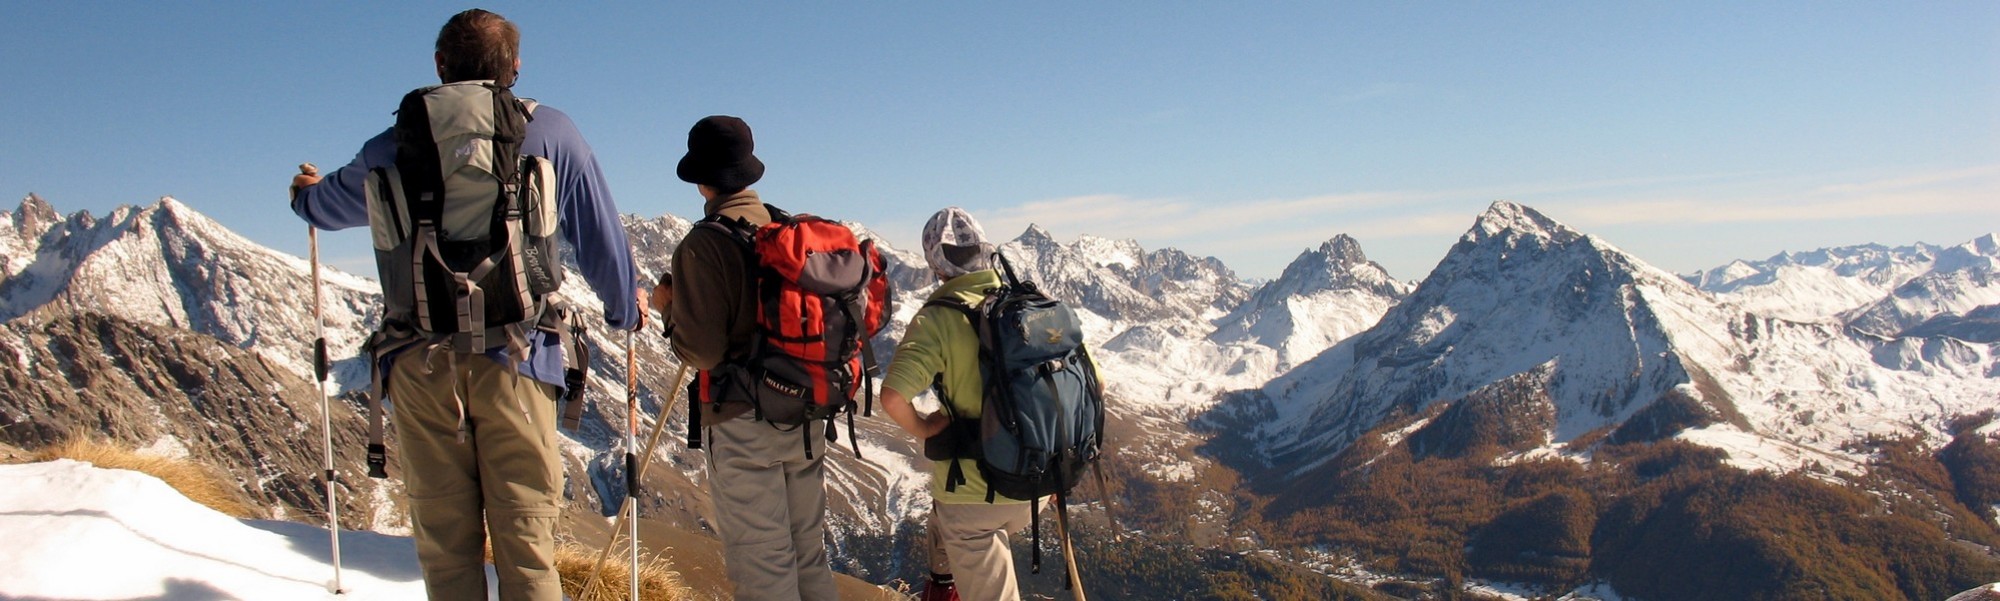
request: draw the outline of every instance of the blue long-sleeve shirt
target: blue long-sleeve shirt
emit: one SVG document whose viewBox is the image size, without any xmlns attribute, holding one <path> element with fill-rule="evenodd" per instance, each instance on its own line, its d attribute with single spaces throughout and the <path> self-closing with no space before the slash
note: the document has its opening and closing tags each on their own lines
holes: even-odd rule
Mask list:
<svg viewBox="0 0 2000 601">
<path fill-rule="evenodd" d="M 568 115 L 542 104 L 533 111 L 521 152 L 550 159 L 556 174 L 560 230 L 573 247 L 582 275 L 602 302 L 607 326 L 620 330 L 634 329 L 638 324 L 636 292 L 637 276 L 629 244 L 614 202 L 592 150 Z M 353 161 L 325 176 L 319 184 L 304 188 L 292 199 L 292 210 L 315 227 L 332 231 L 369 225 L 364 186 L 371 169 L 394 166 L 396 151 L 392 128 L 366 141 Z M 523 375 L 563 388 L 563 349 L 556 339 L 536 331 L 531 334 L 528 359 L 519 365 Z M 503 345 L 489 350 L 487 356 L 504 364 L 513 364 Z"/>
</svg>

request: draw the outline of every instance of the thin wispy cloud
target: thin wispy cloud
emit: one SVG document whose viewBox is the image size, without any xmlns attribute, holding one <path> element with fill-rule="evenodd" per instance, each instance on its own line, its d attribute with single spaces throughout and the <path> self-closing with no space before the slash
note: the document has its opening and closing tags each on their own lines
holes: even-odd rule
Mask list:
<svg viewBox="0 0 2000 601">
<path fill-rule="evenodd" d="M 1588 204 L 1565 205 L 1563 215 L 1579 226 L 1645 224 L 1678 225 L 1733 223 L 1828 221 L 1936 215 L 2000 214 L 2000 164 L 1973 168 L 1906 174 L 1864 181 L 1812 185 L 1799 189 L 1785 189 L 1782 184 L 1751 183 L 1698 196 L 1677 193 L 1671 196 L 1614 198 Z"/>
<path fill-rule="evenodd" d="M 1279 264 L 1337 234 L 1349 234 L 1367 244 L 1399 239 L 1436 238 L 1441 249 L 1470 226 L 1478 211 L 1497 199 L 1531 205 L 1587 232 L 1602 226 L 1647 226 L 1671 230 L 1734 223 L 1822 222 L 1936 215 L 2000 215 L 2000 165 L 1854 178 L 1744 172 L 1615 179 L 1536 182 L 1446 189 L 1363 192 L 1232 201 L 1179 198 L 1143 198 L 1106 194 L 1041 200 L 976 212 L 994 238 L 1008 239 L 1035 223 L 1067 241 L 1081 235 L 1136 240 L 1150 248 L 1174 246 L 1193 253 L 1220 256 L 1229 263 Z"/>
</svg>

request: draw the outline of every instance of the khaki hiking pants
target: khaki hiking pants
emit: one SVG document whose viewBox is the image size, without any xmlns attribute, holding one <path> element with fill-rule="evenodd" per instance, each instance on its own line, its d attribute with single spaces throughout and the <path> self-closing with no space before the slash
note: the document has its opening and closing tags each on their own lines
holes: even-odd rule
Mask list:
<svg viewBox="0 0 2000 601">
<path fill-rule="evenodd" d="M 440 352 L 433 355 L 415 347 L 394 359 L 388 386 L 410 504 L 415 541 L 429 598 L 433 601 L 487 600 L 484 554 L 489 534 L 501 601 L 557 601 L 563 597 L 554 563 L 554 539 L 563 473 L 557 448 L 555 389 L 479 355 Z M 455 361 L 458 378 L 450 373 Z M 461 418 L 466 430 L 460 437 Z"/>
<path fill-rule="evenodd" d="M 952 574 L 961 601 L 1019 601 L 1021 597 L 1013 563 L 1013 553 L 1009 545 L 1009 534 L 1029 527 L 1031 518 L 1030 504 L 1024 503 L 996 504 L 978 503 L 934 503 L 930 531 L 932 572 Z"/>
<path fill-rule="evenodd" d="M 710 486 L 718 533 L 723 541 L 726 572 L 734 585 L 734 598 L 739 601 L 837 601 L 838 595 L 828 562 L 825 539 L 824 422 L 809 423 L 810 434 L 794 430 L 782 431 L 747 414 L 713 425 L 708 432 Z M 811 441 L 813 459 L 806 460 L 804 439 Z"/>
</svg>

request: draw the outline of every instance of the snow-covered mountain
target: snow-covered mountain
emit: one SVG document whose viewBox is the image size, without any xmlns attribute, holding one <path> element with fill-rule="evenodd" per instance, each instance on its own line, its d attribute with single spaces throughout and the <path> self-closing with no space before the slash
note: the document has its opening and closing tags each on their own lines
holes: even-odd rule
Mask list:
<svg viewBox="0 0 2000 601">
<path fill-rule="evenodd" d="M 1392 278 L 1378 263 L 1368 260 L 1357 241 L 1343 234 L 1303 253 L 1286 267 L 1282 275 L 1258 288 L 1247 301 L 1216 322 L 1216 329 L 1208 339 L 1222 343 L 1254 342 L 1278 350 L 1278 370 L 1285 370 L 1314 356 L 1334 344 L 1374 325 L 1384 313 L 1408 295 L 1412 286 Z"/>
<path fill-rule="evenodd" d="M 103 417 L 104 428 L 123 423 L 110 433 L 134 445 L 197 449 L 200 457 L 239 459 L 244 453 L 211 451 L 212 438 L 227 436 L 249 441 L 252 455 L 271 444 L 296 447 L 297 429 L 317 430 L 317 395 L 290 387 L 311 381 L 307 352 L 314 334 L 309 263 L 242 238 L 177 200 L 168 197 L 146 207 L 120 207 L 102 219 L 81 211 L 59 221 L 46 202 L 32 196 L 16 211 L 0 213 L 0 249 L 10 272 L 0 283 L 0 318 L 10 325 L 51 331 L 47 348 L 24 346 L 13 365 L 21 378 L 48 378 L 34 366 L 49 358 L 74 382 L 96 379 L 151 385 L 138 369 L 152 358 L 111 357 L 109 368 L 134 374 L 89 374 L 60 357 L 60 349 L 86 346 L 68 339 L 71 321 L 104 314 L 109 321 L 197 334 L 255 354 L 296 378 L 265 388 L 283 388 L 286 394 L 249 387 L 205 389 L 188 400 L 190 406 L 272 403 L 300 419 L 297 425 L 256 430 L 208 416 L 130 406 L 138 414 Z M 564 433 L 571 499 L 604 513 L 615 509 L 625 493 L 622 481 L 626 335 L 605 330 L 600 302 L 572 265 L 559 298 L 574 310 L 594 344 L 588 411 L 580 431 Z M 922 509 L 915 500 L 926 482 L 907 437 L 885 420 L 864 420 L 861 430 L 865 459 L 835 453 L 832 481 L 853 493 L 834 512 L 835 529 L 846 538 L 906 536 Z M 372 280 L 325 267 L 327 336 L 336 365 L 335 392 L 352 400 L 367 381 L 367 367 L 359 346 L 376 324 L 379 290 Z M 652 469 L 646 482 L 649 516 L 697 532 L 708 522 L 702 458 L 684 447 L 685 405 L 672 410 L 657 461 L 676 469 Z M 640 400 L 645 428 L 682 387 L 670 381 L 678 365 L 655 328 L 631 337 L 639 364 Z M 690 228 L 688 220 L 669 215 L 651 219 L 625 218 L 643 275 L 664 271 L 674 247 Z M 282 481 L 301 507 L 314 508 L 313 496 L 290 490 L 294 478 L 310 493 L 310 477 L 318 472 L 314 446 L 297 461 L 246 462 L 238 478 L 248 482 Z M 112 389 L 65 386 L 36 397 L 21 389 L 0 402 L 0 416 L 40 416 L 51 403 L 98 402 L 89 397 Z M 353 524 L 394 530 L 407 523 L 387 493 L 360 498 L 380 507 L 351 508 L 345 516 L 374 516 L 370 522 Z M 361 447 L 345 435 L 363 431 L 362 414 L 347 409 L 335 415 L 342 456 Z M 40 444 L 65 433 L 16 431 L 18 444 Z M 174 347 L 125 346 L 118 352 L 169 353 Z M 910 255 L 886 248 L 894 261 Z M 228 374 L 248 370 L 216 364 Z"/>
<path fill-rule="evenodd" d="M 1251 459 L 1240 471 L 1249 478 L 1284 478 L 1309 471 L 1383 423 L 1410 421 L 1402 436 L 1425 453 L 1450 455 L 1473 443 L 1497 445 L 1515 453 L 1562 452 L 1561 444 L 1599 431 L 1623 439 L 1675 438 L 1729 450 L 1735 463 L 1780 469 L 1808 462 L 1854 466 L 1859 458 L 1843 444 L 1874 434 L 1918 434 L 1937 441 L 1953 417 L 1991 407 L 2000 394 L 1993 273 L 2000 247 L 1991 236 L 1957 247 L 1838 249 L 1736 264 L 1704 274 L 1705 290 L 1524 206 L 1502 202 L 1489 207 L 1426 280 L 1413 287 L 1390 277 L 1344 234 L 1302 254 L 1278 278 L 1252 286 L 1215 259 L 1084 235 L 1067 244 L 1038 226 L 1001 245 L 1020 275 L 1079 309 L 1110 394 L 1111 433 L 1128 478 L 1158 488 L 1218 482 L 1216 457 Z M 238 475 L 246 481 L 278 481 L 297 507 L 311 509 L 311 453 L 267 453 L 318 427 L 304 351 L 313 331 L 307 262 L 244 240 L 177 200 L 66 217 L 32 196 L 0 220 L 0 319 L 20 341 L 0 376 L 22 384 L 0 403 L 0 420 L 27 421 L 52 402 L 76 409 L 62 414 L 87 427 L 93 395 L 119 390 L 117 433 L 142 446 L 223 448 L 198 456 L 271 461 Z M 899 428 L 880 418 L 858 420 L 862 455 L 830 453 L 833 553 L 844 570 L 879 582 L 923 568 L 906 560 L 927 504 L 928 467 Z M 587 326 L 595 351 L 585 426 L 563 440 L 574 511 L 603 514 L 621 502 L 627 334 L 605 330 L 599 301 L 581 276 L 571 273 L 561 297 Z M 676 361 L 655 327 L 631 337 L 643 428 L 674 401 L 640 504 L 646 518 L 698 533 L 710 522 L 704 458 L 686 449 Z M 376 287 L 365 278 L 328 270 L 327 330 L 336 356 L 353 357 L 375 318 Z M 919 253 L 884 246 L 897 291 L 895 319 L 876 343 L 884 359 L 934 283 Z M 692 225 L 686 218 L 624 216 L 642 277 L 659 274 Z M 346 448 L 362 428 L 351 395 L 365 376 L 360 359 L 348 359 L 337 373 L 348 403 L 336 404 L 336 432 Z M 1229 490 L 1194 490 L 1200 510 L 1184 519 L 1222 535 L 1232 513 Z M 380 505 L 367 525 L 394 531 L 392 488 L 370 487 L 349 500 Z M 200 390 L 161 399 L 193 410 L 149 411 L 137 400 L 176 382 L 196 382 Z M 255 428 L 234 429 L 237 407 L 272 405 Z M 218 373 L 193 374 L 188 361 L 147 354 L 198 352 Z M 63 348 L 105 355 L 104 361 L 64 362 Z M 215 443 L 226 436 L 270 438 L 237 448 Z M 1809 307 L 1806 313 L 1780 314 L 1777 306 Z"/>
<path fill-rule="evenodd" d="M 1939 317 L 1965 315 L 1979 308 L 2000 305 L 2000 235 L 1990 235 L 1940 251 L 1931 269 L 1897 286 L 1884 297 L 1841 316 L 1846 323 L 1859 331 L 1879 336 L 1899 336 L 1909 329 Z"/>
<path fill-rule="evenodd" d="M 101 218 L 80 211 L 59 222 L 51 205 L 32 195 L 13 213 L 0 213 L 0 220 L 13 221 L 15 238 L 0 241 L 0 250 L 12 245 L 5 259 L 9 276 L 0 282 L 0 321 L 10 320 L 46 305 L 57 304 L 116 314 L 134 321 L 196 331 L 259 353 L 299 374 L 310 373 L 309 352 L 314 335 L 309 267 L 305 260 L 252 243 L 170 196 L 144 208 L 124 206 Z M 380 289 L 374 282 L 328 268 L 324 300 L 329 348 L 333 357 L 358 357 L 361 343 L 376 324 L 369 312 Z M 343 387 L 357 387 L 366 379 L 365 363 L 352 359 L 335 368 Z"/>
<path fill-rule="evenodd" d="M 1682 277 L 1705 291 L 1712 292 L 1758 314 L 1787 320 L 1812 322 L 1854 318 L 1853 313 L 1873 312 L 1887 319 L 1894 307 L 1873 307 L 1904 286 L 1936 275 L 1989 270 L 2000 253 L 2000 242 L 1992 234 L 1951 248 L 1921 243 L 1897 248 L 1874 244 L 1781 253 L 1763 261 L 1740 261 Z M 1925 291 L 1911 290 L 1909 296 L 1923 296 Z M 1932 288 L 1951 288 L 1952 284 L 1942 283 Z M 1952 306 L 1962 312 L 1966 307 Z"/>
<path fill-rule="evenodd" d="M 1219 423 L 1245 425 L 1252 458 L 1279 474 L 1296 474 L 1321 465 L 1380 423 L 1420 415 L 1436 404 L 1476 403 L 1481 398 L 1503 397 L 1541 405 L 1514 412 L 1541 434 L 1519 451 L 1559 444 L 1602 429 L 1633 428 L 1623 434 L 1643 439 L 1676 434 L 1716 444 L 1698 432 L 1740 431 L 1754 440 L 1799 448 L 1800 462 L 1819 456 L 1842 457 L 1841 445 L 1871 434 L 1920 434 L 1937 441 L 1952 418 L 1991 407 L 2000 394 L 2000 355 L 1993 346 L 1945 338 L 1884 339 L 1851 335 L 1837 324 L 1806 324 L 1763 316 L 1721 301 L 1593 236 L 1585 235 L 1527 207 L 1500 201 L 1487 210 L 1416 290 L 1377 324 L 1257 390 L 1232 397 L 1210 416 Z M 1495 387 L 1536 391 L 1532 395 L 1507 394 Z"/>
</svg>

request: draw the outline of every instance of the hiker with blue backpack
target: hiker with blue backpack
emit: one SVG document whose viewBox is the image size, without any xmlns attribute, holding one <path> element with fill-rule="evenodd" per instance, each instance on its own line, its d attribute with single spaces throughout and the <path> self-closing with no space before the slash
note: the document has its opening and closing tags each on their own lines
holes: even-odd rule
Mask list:
<svg viewBox="0 0 2000 601">
<path fill-rule="evenodd" d="M 605 322 L 613 329 L 634 330 L 644 325 L 636 274 L 619 213 L 589 145 L 566 114 L 511 94 L 519 66 L 519 29 L 500 15 L 474 8 L 453 16 L 437 34 L 435 61 L 442 83 L 405 94 L 394 126 L 366 141 L 353 161 L 322 179 L 309 169 L 292 180 L 292 209 L 316 228 L 333 230 L 370 226 L 383 293 L 383 321 L 368 343 L 373 371 L 368 458 L 371 477 L 387 477 L 382 421 L 383 403 L 391 400 L 416 549 L 430 600 L 487 599 L 484 559 L 489 541 L 501 600 L 554 601 L 563 597 L 555 564 L 555 526 L 560 514 L 564 473 L 556 428 L 558 398 L 567 388 L 569 404 L 562 418 L 571 428 L 580 408 L 582 343 L 555 300 L 564 276 L 556 251 L 558 234 L 574 247 L 581 272 L 603 304 Z"/>
<path fill-rule="evenodd" d="M 927 264 L 941 283 L 909 324 L 883 379 L 882 407 L 904 431 L 925 442 L 925 456 L 933 460 L 932 588 L 948 580 L 965 601 L 1019 600 L 1020 594 L 1008 541 L 1010 533 L 1026 528 L 1034 532 L 1034 569 L 1040 570 L 1039 510 L 1047 504 L 1057 510 L 1065 554 L 1069 554 L 1065 495 L 1100 456 L 1104 415 L 1102 389 L 1082 340 L 1081 323 L 1070 309 L 1019 278 L 970 214 L 954 206 L 936 213 L 927 223 L 921 237 Z M 936 391 L 941 411 L 919 415 L 911 400 L 927 390 Z M 1072 555 L 1067 580 L 1080 599 L 1082 594 Z"/>
</svg>

